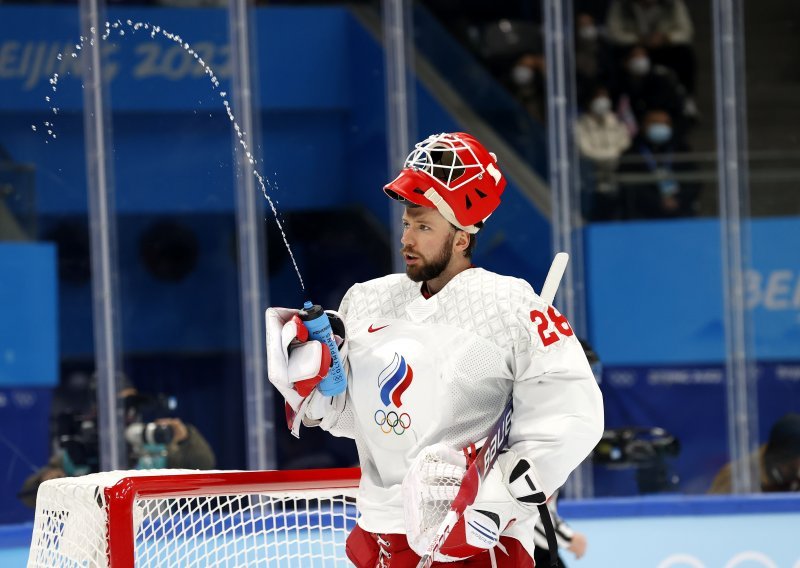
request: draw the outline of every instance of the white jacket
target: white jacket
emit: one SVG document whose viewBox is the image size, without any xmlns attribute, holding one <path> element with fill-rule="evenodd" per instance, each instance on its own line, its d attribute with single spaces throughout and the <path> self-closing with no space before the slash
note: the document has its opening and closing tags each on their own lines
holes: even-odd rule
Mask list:
<svg viewBox="0 0 800 568">
<path fill-rule="evenodd" d="M 576 141 L 581 155 L 593 161 L 601 163 L 606 166 L 613 166 L 622 154 L 630 145 L 631 141 L 629 133 L 624 124 L 613 113 L 609 112 L 599 118 L 591 113 L 586 113 L 580 116 L 575 127 Z"/>
</svg>

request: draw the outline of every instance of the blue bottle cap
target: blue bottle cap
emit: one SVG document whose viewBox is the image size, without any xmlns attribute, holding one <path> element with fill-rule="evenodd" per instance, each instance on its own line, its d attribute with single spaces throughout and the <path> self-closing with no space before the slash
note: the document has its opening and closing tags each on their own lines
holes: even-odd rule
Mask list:
<svg viewBox="0 0 800 568">
<path fill-rule="evenodd" d="M 310 301 L 305 301 L 304 304 L 304 309 L 308 310 L 312 308 L 314 304 Z"/>
</svg>

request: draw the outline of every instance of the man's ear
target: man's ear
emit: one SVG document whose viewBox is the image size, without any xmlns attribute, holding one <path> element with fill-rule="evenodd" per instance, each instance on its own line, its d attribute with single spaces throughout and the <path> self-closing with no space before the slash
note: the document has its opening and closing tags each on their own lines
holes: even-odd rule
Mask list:
<svg viewBox="0 0 800 568">
<path fill-rule="evenodd" d="M 469 247 L 470 241 L 470 235 L 466 231 L 460 230 L 456 230 L 456 235 L 453 244 L 455 252 L 459 252 L 463 253 Z"/>
</svg>

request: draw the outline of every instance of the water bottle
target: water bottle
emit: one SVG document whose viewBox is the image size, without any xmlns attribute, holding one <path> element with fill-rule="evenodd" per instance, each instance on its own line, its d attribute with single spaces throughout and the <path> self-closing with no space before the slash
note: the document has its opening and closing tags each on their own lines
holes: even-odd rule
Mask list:
<svg viewBox="0 0 800 568">
<path fill-rule="evenodd" d="M 331 366 L 329 372 L 318 385 L 319 391 L 326 396 L 336 396 L 345 390 L 347 385 L 346 376 L 339 357 L 339 353 L 328 316 L 319 305 L 315 305 L 306 300 L 303 307 L 299 312 L 299 316 L 307 329 L 311 338 L 320 341 L 328 346 L 331 356 Z"/>
</svg>

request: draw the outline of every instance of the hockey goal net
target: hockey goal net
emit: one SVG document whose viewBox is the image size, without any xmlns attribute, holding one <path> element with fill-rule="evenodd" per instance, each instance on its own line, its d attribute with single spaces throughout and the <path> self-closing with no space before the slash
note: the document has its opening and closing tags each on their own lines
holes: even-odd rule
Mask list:
<svg viewBox="0 0 800 568">
<path fill-rule="evenodd" d="M 42 484 L 37 495 L 35 522 L 28 568 L 102 567 L 238 567 L 259 566 L 324 568 L 349 565 L 345 553 L 345 540 L 357 517 L 355 499 L 360 473 L 357 468 L 320 470 L 244 472 L 207 472 L 172 470 L 116 471 L 48 481 Z"/>
</svg>

